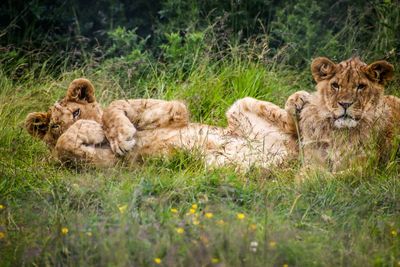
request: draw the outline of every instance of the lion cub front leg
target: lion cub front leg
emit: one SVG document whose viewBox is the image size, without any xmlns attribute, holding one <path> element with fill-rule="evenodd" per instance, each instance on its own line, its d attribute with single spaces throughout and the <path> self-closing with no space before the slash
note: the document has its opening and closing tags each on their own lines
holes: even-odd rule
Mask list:
<svg viewBox="0 0 400 267">
<path fill-rule="evenodd" d="M 286 133 L 290 133 L 291 134 L 295 132 L 295 126 L 293 120 L 289 114 L 285 110 L 274 104 L 266 101 L 261 101 L 250 97 L 246 97 L 235 102 L 233 106 L 228 110 L 227 114 L 229 126 L 230 128 L 251 127 L 255 129 L 262 119 L 263 120 L 274 125 Z M 258 132 L 261 130 L 255 130 Z M 241 116 L 236 115 L 240 114 Z"/>
<path fill-rule="evenodd" d="M 72 160 L 102 166 L 112 166 L 117 160 L 115 156 L 108 145 L 102 126 L 97 122 L 90 120 L 80 120 L 75 123 L 64 133 L 60 137 L 57 141 L 55 148 L 56 155 L 62 162 L 67 162 Z"/>
<path fill-rule="evenodd" d="M 120 155 L 123 155 L 132 149 L 136 143 L 135 136 L 137 130 L 149 130 L 157 128 L 169 127 L 173 128 L 182 127 L 188 124 L 188 112 L 186 106 L 182 103 L 178 101 L 167 101 L 151 99 L 136 99 L 132 100 L 120 100 L 112 102 L 108 108 L 104 110 L 103 119 L 103 123 L 106 136 L 110 143 L 112 151 Z"/>
</svg>

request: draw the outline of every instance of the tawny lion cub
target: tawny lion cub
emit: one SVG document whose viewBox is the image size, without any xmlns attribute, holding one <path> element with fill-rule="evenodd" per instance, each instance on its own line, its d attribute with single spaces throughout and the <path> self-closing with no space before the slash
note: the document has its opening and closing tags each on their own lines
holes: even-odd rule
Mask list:
<svg viewBox="0 0 400 267">
<path fill-rule="evenodd" d="M 384 86 L 393 78 L 393 66 L 385 61 L 378 61 L 368 65 L 357 58 L 352 58 L 337 64 L 327 58 L 319 57 L 312 61 L 311 68 L 313 77 L 317 84 L 317 91 L 311 94 L 304 92 L 298 93 L 291 97 L 292 104 L 299 112 L 299 123 L 301 144 L 304 154 L 305 162 L 307 166 L 321 167 L 333 171 L 338 171 L 346 169 L 366 160 L 370 152 L 377 153 L 382 160 L 392 151 L 398 151 L 398 147 L 393 147 L 394 138 L 400 134 L 400 99 L 394 96 L 384 95 Z M 287 121 L 288 128 L 293 129 L 293 119 Z M 269 115 L 264 119 L 271 120 Z"/>
<path fill-rule="evenodd" d="M 284 110 L 271 103 L 248 98 L 237 101 L 227 112 L 228 127 L 224 128 L 189 122 L 189 115 L 186 106 L 178 101 L 166 101 L 150 99 L 118 100 L 112 103 L 103 111 L 95 98 L 93 85 L 87 79 L 77 79 L 70 84 L 65 97 L 50 108 L 48 112 L 37 112 L 29 114 L 26 120 L 26 127 L 31 135 L 38 137 L 47 143 L 57 158 L 64 162 L 72 160 L 102 166 L 114 166 L 121 155 L 125 155 L 125 160 L 134 161 L 139 157 L 155 155 L 168 155 L 175 149 L 194 150 L 203 155 L 207 166 L 219 166 L 232 165 L 239 169 L 246 170 L 253 165 L 263 167 L 280 164 L 290 156 L 296 154 L 296 138 L 289 114 Z M 287 110 L 295 109 L 293 102 L 289 99 Z"/>
</svg>

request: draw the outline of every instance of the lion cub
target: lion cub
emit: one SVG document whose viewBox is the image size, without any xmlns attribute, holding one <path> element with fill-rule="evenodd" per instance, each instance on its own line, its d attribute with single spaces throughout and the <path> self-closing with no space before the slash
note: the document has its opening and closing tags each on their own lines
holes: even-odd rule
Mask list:
<svg viewBox="0 0 400 267">
<path fill-rule="evenodd" d="M 178 101 L 168 101 L 149 99 L 117 100 L 103 111 L 95 99 L 93 86 L 87 79 L 77 79 L 72 82 L 64 99 L 58 102 L 46 112 L 39 112 L 29 114 L 26 120 L 26 126 L 30 134 L 38 137 L 45 141 L 61 161 L 75 160 L 97 165 L 113 166 L 122 155 L 128 161 L 134 161 L 139 157 L 157 155 L 168 155 L 176 149 L 195 150 L 203 155 L 207 166 L 218 166 L 233 165 L 238 169 L 246 170 L 252 166 L 267 167 L 280 164 L 298 155 L 298 139 L 302 148 L 306 164 L 321 166 L 335 172 L 348 167 L 355 162 L 365 159 L 368 155 L 368 150 L 374 138 L 378 140 L 377 144 L 382 156 L 390 151 L 393 139 L 397 135 L 400 116 L 400 98 L 384 95 L 384 87 L 393 75 L 393 66 L 385 61 L 379 61 L 368 65 L 355 58 L 336 64 L 326 58 L 317 58 L 311 64 L 312 75 L 317 83 L 317 92 L 310 94 L 304 91 L 296 92 L 288 98 L 284 110 L 269 102 L 257 100 L 249 97 L 236 101 L 226 113 L 228 126 L 224 128 L 189 122 L 189 114 L 185 105 Z M 300 120 L 296 124 L 296 117 Z"/>
</svg>

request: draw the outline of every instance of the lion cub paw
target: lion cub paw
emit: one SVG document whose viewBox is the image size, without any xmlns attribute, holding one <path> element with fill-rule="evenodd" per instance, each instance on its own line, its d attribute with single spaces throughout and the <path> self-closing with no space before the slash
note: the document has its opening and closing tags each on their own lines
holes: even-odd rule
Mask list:
<svg viewBox="0 0 400 267">
<path fill-rule="evenodd" d="M 110 144 L 111 150 L 115 153 L 121 156 L 132 150 L 136 143 L 135 137 L 136 131 L 135 127 L 133 126 L 124 126 L 124 127 L 115 132 L 115 134 L 108 135 L 108 140 Z"/>
<path fill-rule="evenodd" d="M 290 114 L 292 115 L 296 115 L 299 114 L 304 107 L 308 102 L 309 97 L 310 95 L 308 92 L 304 91 L 298 91 L 290 96 L 286 102 L 285 106 L 285 110 Z"/>
</svg>

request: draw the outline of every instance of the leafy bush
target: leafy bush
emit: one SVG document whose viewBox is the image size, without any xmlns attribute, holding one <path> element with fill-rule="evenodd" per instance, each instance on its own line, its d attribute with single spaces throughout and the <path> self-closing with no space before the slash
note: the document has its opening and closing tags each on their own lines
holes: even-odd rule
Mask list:
<svg viewBox="0 0 400 267">
<path fill-rule="evenodd" d="M 258 0 L 238 1 L 225 1 L 197 0 L 183 1 L 171 0 L 147 2 L 142 0 L 133 2 L 125 0 L 73 1 L 67 6 L 65 1 L 32 1 L 25 3 L 18 1 L 8 1 L 0 10 L 0 46 L 2 50 L 16 50 L 21 57 L 32 55 L 29 51 L 39 48 L 43 56 L 32 60 L 43 62 L 57 50 L 59 57 L 68 58 L 68 65 L 75 66 L 91 60 L 101 61 L 106 53 L 107 58 L 129 54 L 136 48 L 140 50 L 145 46 L 147 52 L 158 58 L 163 52 L 163 58 L 168 61 L 187 52 L 191 56 L 201 40 L 203 46 L 213 47 L 222 50 L 262 36 L 268 36 L 264 40 L 269 48 L 268 56 L 295 67 L 305 68 L 313 56 L 324 55 L 341 60 L 356 54 L 365 55 L 368 59 L 387 58 L 394 62 L 399 62 L 400 46 L 400 6 L 398 0 L 378 1 L 328 1 L 305 0 L 265 1 Z M 207 30 L 215 33 L 206 38 L 197 35 Z M 142 57 L 136 50 L 131 57 Z"/>
<path fill-rule="evenodd" d="M 165 34 L 166 38 L 166 42 L 160 46 L 162 52 L 162 56 L 166 63 L 168 68 L 172 68 L 172 73 L 175 70 L 180 69 L 186 72 L 195 65 L 204 54 L 206 48 L 206 44 L 204 42 L 204 33 L 200 32 L 188 33 L 173 33 Z"/>
</svg>

